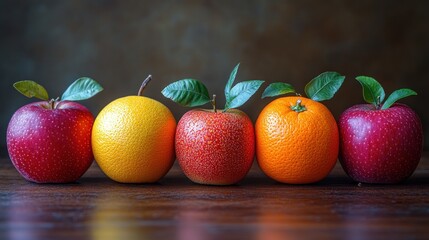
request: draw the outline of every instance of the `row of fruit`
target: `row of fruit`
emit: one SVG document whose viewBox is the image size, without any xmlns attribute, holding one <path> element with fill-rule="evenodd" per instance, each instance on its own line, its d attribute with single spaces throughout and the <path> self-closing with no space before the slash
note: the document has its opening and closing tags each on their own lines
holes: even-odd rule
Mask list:
<svg viewBox="0 0 429 240">
<path fill-rule="evenodd" d="M 216 109 L 216 95 L 210 96 L 204 84 L 194 79 L 179 80 L 165 87 L 161 94 L 183 106 L 194 107 L 210 103 L 212 109 L 193 109 L 184 114 L 177 124 L 170 110 L 158 101 L 142 96 L 143 91 L 152 77 L 145 79 L 137 95 L 116 99 L 103 108 L 95 119 L 88 109 L 75 101 L 90 98 L 102 90 L 101 85 L 89 78 L 79 78 L 64 93 L 61 98 L 50 99 L 45 89 L 34 81 L 21 81 L 14 84 L 15 88 L 26 96 L 39 98 L 43 101 L 28 104 L 17 110 L 11 119 L 7 131 L 7 146 L 11 161 L 20 174 L 29 181 L 40 183 L 64 183 L 76 181 L 85 173 L 94 159 L 105 174 L 115 181 L 125 183 L 145 183 L 156 182 L 166 175 L 176 158 L 186 176 L 195 183 L 214 185 L 228 185 L 237 183 L 246 176 L 256 156 L 259 167 L 267 176 L 279 182 L 293 184 L 306 184 L 318 182 L 327 176 L 334 166 L 338 158 L 346 173 L 355 181 L 370 183 L 396 183 L 406 180 L 415 170 L 421 157 L 423 142 L 422 124 L 416 113 L 405 104 L 394 103 L 401 98 L 417 94 L 408 88 L 395 91 L 384 101 L 385 93 L 380 84 L 371 77 L 361 76 L 356 78 L 363 88 L 363 96 L 367 104 L 359 104 L 348 109 L 339 117 L 338 124 L 329 110 L 320 102 L 331 99 L 344 82 L 345 77 L 335 72 L 322 73 L 307 84 L 304 90 L 307 97 L 300 95 L 289 83 L 271 83 L 262 94 L 262 98 L 288 94 L 294 95 L 276 99 L 263 108 L 254 125 L 245 113 L 237 109 L 259 90 L 264 81 L 254 80 L 234 83 L 239 67 L 239 63 L 233 70 L 225 87 L 226 104 L 223 109 Z"/>
</svg>

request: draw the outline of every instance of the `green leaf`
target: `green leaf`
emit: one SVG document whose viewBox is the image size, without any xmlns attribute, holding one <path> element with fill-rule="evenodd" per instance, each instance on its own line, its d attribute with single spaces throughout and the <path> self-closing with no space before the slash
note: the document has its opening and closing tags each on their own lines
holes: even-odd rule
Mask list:
<svg viewBox="0 0 429 240">
<path fill-rule="evenodd" d="M 315 101 L 322 101 L 331 99 L 339 89 L 344 81 L 345 77 L 336 72 L 324 72 L 310 81 L 305 87 L 306 95 L 310 98 Z"/>
<path fill-rule="evenodd" d="M 271 83 L 264 91 L 262 95 L 262 98 L 268 97 L 272 97 L 281 95 L 289 93 L 295 93 L 295 90 L 291 84 L 281 82 L 277 82 L 275 83 Z"/>
<path fill-rule="evenodd" d="M 363 91 L 363 97 L 366 102 L 373 104 L 377 107 L 379 107 L 380 103 L 384 100 L 385 96 L 385 92 L 382 86 L 374 78 L 365 76 L 359 76 L 355 79 L 362 85 Z"/>
<path fill-rule="evenodd" d="M 103 90 L 102 86 L 94 80 L 90 78 L 87 77 L 83 77 L 78 79 L 69 86 L 63 94 L 61 98 L 61 100 L 77 101 L 82 100 L 88 99 L 92 97 Z"/>
<path fill-rule="evenodd" d="M 263 83 L 265 81 L 259 80 L 248 80 L 250 81 L 245 81 L 238 83 L 231 89 L 230 94 L 230 98 L 229 102 L 227 99 L 224 111 L 231 108 L 236 108 L 244 104 L 260 87 Z"/>
<path fill-rule="evenodd" d="M 37 83 L 33 81 L 29 80 L 22 80 L 24 81 L 20 81 L 13 84 L 14 88 L 22 94 L 30 98 L 35 97 L 42 100 L 48 100 L 49 98 L 48 94 L 45 88 Z"/>
<path fill-rule="evenodd" d="M 197 80 L 193 79 L 184 79 L 172 83 L 167 86 L 163 89 L 161 93 L 167 98 L 169 98 L 175 102 L 183 106 L 189 107 L 200 106 L 205 104 L 211 101 L 206 86 Z"/>
<path fill-rule="evenodd" d="M 397 101 L 400 99 L 410 96 L 415 95 L 417 95 L 418 94 L 414 91 L 410 89 L 401 89 L 394 91 L 386 100 L 381 109 L 387 109 Z"/>
<path fill-rule="evenodd" d="M 231 101 L 231 97 L 230 93 L 231 89 L 236 77 L 240 63 L 238 63 L 234 68 L 230 75 L 229 79 L 225 87 L 225 91 L 224 89 L 225 94 L 225 98 L 227 102 Z"/>
</svg>

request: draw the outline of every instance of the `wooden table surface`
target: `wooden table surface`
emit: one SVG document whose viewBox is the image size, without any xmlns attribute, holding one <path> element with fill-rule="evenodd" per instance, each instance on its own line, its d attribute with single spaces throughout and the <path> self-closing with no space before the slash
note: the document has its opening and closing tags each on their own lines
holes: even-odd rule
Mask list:
<svg viewBox="0 0 429 240">
<path fill-rule="evenodd" d="M 408 181 L 399 185 L 378 185 L 358 184 L 351 181 L 338 164 L 328 178 L 318 184 L 308 185 L 288 185 L 276 183 L 263 175 L 255 164 L 248 176 L 238 185 L 223 187 L 196 185 L 187 180 L 177 165 L 159 183 L 141 185 L 116 183 L 105 177 L 95 163 L 78 183 L 62 185 L 41 185 L 28 182 L 21 178 L 11 164 L 9 159 L 0 159 L 0 239 L 205 239 L 387 239 L 429 239 L 429 155 L 425 153 L 416 172 Z"/>
</svg>

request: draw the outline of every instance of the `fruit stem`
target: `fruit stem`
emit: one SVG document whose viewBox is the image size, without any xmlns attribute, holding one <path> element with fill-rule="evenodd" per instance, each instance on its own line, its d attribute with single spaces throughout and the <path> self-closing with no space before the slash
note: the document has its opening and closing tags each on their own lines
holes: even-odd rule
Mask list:
<svg viewBox="0 0 429 240">
<path fill-rule="evenodd" d="M 302 112 L 307 110 L 304 105 L 301 104 L 302 102 L 299 98 L 296 103 L 296 105 L 292 106 L 291 107 L 292 110 L 298 113 Z"/>
<path fill-rule="evenodd" d="M 376 103 L 376 109 L 379 110 L 381 109 L 381 97 L 379 96 L 377 96 Z"/>
<path fill-rule="evenodd" d="M 52 110 L 56 108 L 57 102 L 59 101 L 59 97 L 55 99 L 53 99 L 53 98 L 48 101 L 48 105 L 46 105 L 48 106 L 44 105 L 43 104 L 44 108 Z"/>
<path fill-rule="evenodd" d="M 213 110 L 216 114 L 217 111 L 216 106 L 216 96 L 217 95 L 213 94 L 213 100 L 212 98 L 211 103 L 213 107 Z"/>
<path fill-rule="evenodd" d="M 152 78 L 152 75 L 149 74 L 147 78 L 143 81 L 140 88 L 138 92 L 138 96 L 142 96 L 143 91 L 146 86 Z"/>
</svg>

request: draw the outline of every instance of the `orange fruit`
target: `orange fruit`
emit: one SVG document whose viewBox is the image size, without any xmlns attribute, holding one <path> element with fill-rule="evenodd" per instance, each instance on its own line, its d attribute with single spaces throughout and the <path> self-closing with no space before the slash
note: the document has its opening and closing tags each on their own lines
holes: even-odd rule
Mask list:
<svg viewBox="0 0 429 240">
<path fill-rule="evenodd" d="M 129 96 L 117 99 L 107 105 L 97 116 L 93 126 L 92 135 L 92 146 L 95 160 L 101 169 L 107 176 L 116 181 L 124 183 L 148 183 L 155 182 L 162 178 L 170 169 L 175 159 L 174 144 L 174 140 L 176 125 L 175 118 L 167 107 L 158 101 L 142 96 Z"/>
<path fill-rule="evenodd" d="M 338 128 L 335 120 L 330 111 L 322 104 L 313 100 L 304 97 L 299 96 L 295 97 L 285 97 L 276 99 L 267 105 L 261 112 L 255 124 L 256 138 L 256 155 L 259 166 L 264 173 L 271 178 L 282 183 L 299 184 L 313 183 L 321 180 L 327 176 L 334 166 L 337 160 L 339 149 L 339 137 Z M 300 112 L 294 111 L 292 108 L 297 105 L 297 101 L 301 101 L 301 106 L 305 108 Z"/>
</svg>

